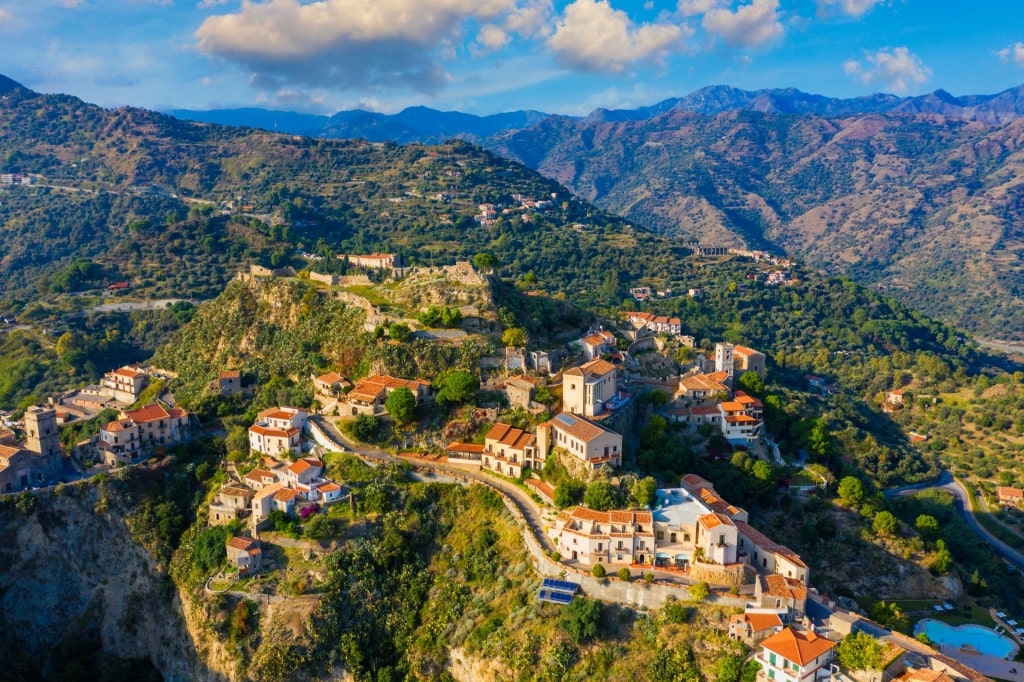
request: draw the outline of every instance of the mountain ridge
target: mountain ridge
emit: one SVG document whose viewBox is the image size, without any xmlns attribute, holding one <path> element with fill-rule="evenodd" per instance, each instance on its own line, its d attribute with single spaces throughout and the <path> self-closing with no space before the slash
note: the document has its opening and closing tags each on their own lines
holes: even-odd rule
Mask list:
<svg viewBox="0 0 1024 682">
<path fill-rule="evenodd" d="M 1024 88 L 1024 84 L 993 94 L 957 96 L 940 89 L 926 95 L 903 97 L 881 93 L 851 98 L 836 98 L 804 92 L 794 88 L 778 88 L 749 91 L 725 85 L 706 86 L 686 95 L 631 109 L 596 109 L 585 116 L 570 116 L 530 110 L 518 110 L 482 116 L 456 111 L 443 111 L 423 106 L 409 107 L 392 115 L 359 109 L 339 111 L 330 116 L 257 108 L 208 110 L 173 109 L 164 113 L 188 120 L 246 126 L 287 133 L 344 138 L 362 137 L 370 141 L 437 143 L 456 137 L 475 141 L 512 130 L 530 127 L 547 118 L 556 117 L 588 121 L 611 121 L 646 120 L 675 109 L 711 116 L 728 111 L 745 110 L 794 115 L 845 116 L 879 113 L 911 115 L 936 114 L 949 118 L 999 124 L 1024 115 Z M 295 125 L 281 124 L 281 120 L 295 120 Z M 268 128 L 268 120 L 281 125 Z"/>
</svg>

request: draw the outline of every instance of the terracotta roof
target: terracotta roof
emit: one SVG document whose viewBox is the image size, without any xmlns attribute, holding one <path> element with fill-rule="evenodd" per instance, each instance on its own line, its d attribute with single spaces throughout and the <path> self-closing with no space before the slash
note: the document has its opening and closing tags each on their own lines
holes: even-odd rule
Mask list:
<svg viewBox="0 0 1024 682">
<path fill-rule="evenodd" d="M 131 420 L 128 419 L 124 420 L 112 421 L 102 428 L 103 430 L 110 433 L 118 432 L 122 432 L 127 429 L 134 427 L 136 425 Z"/>
<path fill-rule="evenodd" d="M 790 599 L 794 599 L 798 601 L 806 600 L 807 594 L 807 590 L 805 586 L 797 580 L 785 577 L 780 574 L 770 574 L 764 577 L 765 589 L 765 594 L 772 596 Z"/>
<path fill-rule="evenodd" d="M 493 426 L 485 437 L 487 441 L 496 441 L 502 445 L 517 450 L 523 450 L 533 442 L 534 436 L 521 430 L 505 424 L 498 423 Z"/>
<path fill-rule="evenodd" d="M 682 479 L 682 483 L 694 490 L 707 487 L 713 487 L 710 481 L 696 474 L 687 474 Z"/>
<path fill-rule="evenodd" d="M 682 378 L 679 383 L 681 387 L 686 390 L 705 390 L 718 392 L 719 391 L 728 391 L 727 387 L 720 380 L 711 378 L 711 375 L 700 374 Z"/>
<path fill-rule="evenodd" d="M 1001 486 L 997 488 L 997 494 L 999 498 L 1011 498 L 1024 499 L 1024 490 L 1018 488 Z"/>
<path fill-rule="evenodd" d="M 733 347 L 733 351 L 734 355 L 738 354 L 747 356 L 755 354 L 761 354 L 760 351 L 755 350 L 741 345 L 737 345 Z"/>
<path fill-rule="evenodd" d="M 323 468 L 323 463 L 319 460 L 308 458 L 300 458 L 288 467 L 288 470 L 295 474 L 299 474 L 311 468 Z"/>
<path fill-rule="evenodd" d="M 556 416 L 545 424 L 551 425 L 551 426 L 570 435 L 575 438 L 584 442 L 589 442 L 605 434 L 614 433 L 614 432 L 578 416 L 563 412 Z"/>
<path fill-rule="evenodd" d="M 698 523 L 706 529 L 710 530 L 721 525 L 730 526 L 735 526 L 731 519 L 720 513 L 709 513 L 698 518 Z"/>
<path fill-rule="evenodd" d="M 144 375 L 144 373 L 125 367 L 113 371 L 112 374 L 122 376 L 128 378 L 135 378 Z"/>
<path fill-rule="evenodd" d="M 729 415 L 725 417 L 725 422 L 732 424 L 759 423 L 759 420 L 748 415 L 739 414 L 741 415 Z"/>
<path fill-rule="evenodd" d="M 743 613 L 733 617 L 734 621 L 749 624 L 753 632 L 761 632 L 774 627 L 782 627 L 783 623 L 778 614 L 774 613 Z"/>
<path fill-rule="evenodd" d="M 727 412 L 736 412 L 745 410 L 746 408 L 742 403 L 734 401 L 728 401 L 720 403 L 723 410 Z"/>
<path fill-rule="evenodd" d="M 764 551 L 773 553 L 782 556 L 799 567 L 806 568 L 806 564 L 802 561 L 798 555 L 786 546 L 778 544 L 747 523 L 742 521 L 737 521 L 736 525 L 739 530 L 739 532 Z"/>
<path fill-rule="evenodd" d="M 187 411 L 182 408 L 178 407 L 173 407 L 167 410 L 168 414 L 171 418 L 181 418 L 187 416 Z"/>
<path fill-rule="evenodd" d="M 172 417 L 162 405 L 154 403 L 145 406 L 139 409 L 125 412 L 125 417 L 137 423 L 146 423 Z"/>
<path fill-rule="evenodd" d="M 532 478 L 524 479 L 526 484 L 549 498 L 553 498 L 554 490 L 549 484 L 539 479 Z"/>
<path fill-rule="evenodd" d="M 252 492 L 249 488 L 234 484 L 225 484 L 221 489 L 219 493 L 231 496 L 248 496 L 252 494 Z"/>
<path fill-rule="evenodd" d="M 341 490 L 341 486 L 334 482 L 328 481 L 317 488 L 322 492 L 332 492 Z"/>
<path fill-rule="evenodd" d="M 259 543 L 251 538 L 235 536 L 228 539 L 226 543 L 228 547 L 247 552 L 254 550 L 259 551 Z"/>
<path fill-rule="evenodd" d="M 259 425 L 254 425 L 249 428 L 250 432 L 269 437 L 288 438 L 292 435 L 299 433 L 299 429 L 295 427 L 286 430 L 267 427 Z"/>
<path fill-rule="evenodd" d="M 610 343 L 614 340 L 614 336 L 609 332 L 597 332 L 599 333 L 592 334 L 582 338 L 583 343 L 592 346 L 602 345 L 606 343 Z"/>
<path fill-rule="evenodd" d="M 445 448 L 449 452 L 463 452 L 481 454 L 484 452 L 485 446 L 481 444 L 466 443 L 458 442 L 452 442 Z"/>
<path fill-rule="evenodd" d="M 299 495 L 299 491 L 291 488 L 281 488 L 274 493 L 274 499 L 277 501 L 287 502 L 295 499 Z"/>
<path fill-rule="evenodd" d="M 564 373 L 576 376 L 584 376 L 591 375 L 599 377 L 604 376 L 616 370 L 615 366 L 603 359 L 597 358 L 577 367 L 569 369 Z"/>
<path fill-rule="evenodd" d="M 835 647 L 835 643 L 812 632 L 800 632 L 787 628 L 764 640 L 760 645 L 765 649 L 801 666 L 806 665 Z"/>
<path fill-rule="evenodd" d="M 261 483 L 263 478 L 270 478 L 276 480 L 276 475 L 267 469 L 259 469 L 254 469 L 245 475 L 245 478 L 251 480 Z"/>
<path fill-rule="evenodd" d="M 223 371 L 219 372 L 219 379 L 241 379 L 241 372 L 237 370 L 233 370 L 231 371 Z"/>
<path fill-rule="evenodd" d="M 329 384 L 333 384 L 342 382 L 343 377 L 339 374 L 335 372 L 330 372 L 317 377 L 316 380 L 322 383 Z"/>
<path fill-rule="evenodd" d="M 302 414 L 308 414 L 308 411 L 302 408 L 270 408 L 259 413 L 258 419 L 262 420 L 266 419 L 291 420 L 294 416 Z"/>
<path fill-rule="evenodd" d="M 0 445 L 0 458 L 9 459 L 18 453 L 24 451 L 22 448 L 11 446 L 4 445 Z"/>
</svg>

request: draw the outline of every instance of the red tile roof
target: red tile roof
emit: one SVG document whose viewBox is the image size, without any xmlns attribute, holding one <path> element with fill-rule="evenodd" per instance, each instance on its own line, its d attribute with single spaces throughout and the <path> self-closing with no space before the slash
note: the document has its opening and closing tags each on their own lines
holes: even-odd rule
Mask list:
<svg viewBox="0 0 1024 682">
<path fill-rule="evenodd" d="M 254 425 L 249 428 L 249 431 L 261 435 L 268 437 L 283 438 L 287 439 L 300 432 L 298 428 L 293 427 L 286 430 L 266 427 L 259 425 Z"/>
<path fill-rule="evenodd" d="M 299 474 L 311 468 L 323 468 L 323 463 L 319 460 L 308 458 L 300 458 L 288 467 L 288 470 L 295 474 Z"/>
<path fill-rule="evenodd" d="M 299 494 L 299 491 L 291 488 L 281 488 L 274 493 L 274 499 L 277 501 L 287 502 L 295 499 Z"/>
<path fill-rule="evenodd" d="M 466 443 L 458 442 L 452 442 L 446 447 L 446 451 L 451 452 L 459 452 L 481 454 L 484 452 L 485 446 L 481 444 Z"/>
<path fill-rule="evenodd" d="M 227 540 L 227 546 L 236 549 L 247 552 L 253 549 L 259 550 L 259 543 L 251 538 L 235 536 Z"/>
<path fill-rule="evenodd" d="M 812 632 L 800 632 L 787 628 L 764 640 L 760 645 L 765 649 L 801 666 L 807 665 L 836 646 L 835 643 Z"/>
</svg>

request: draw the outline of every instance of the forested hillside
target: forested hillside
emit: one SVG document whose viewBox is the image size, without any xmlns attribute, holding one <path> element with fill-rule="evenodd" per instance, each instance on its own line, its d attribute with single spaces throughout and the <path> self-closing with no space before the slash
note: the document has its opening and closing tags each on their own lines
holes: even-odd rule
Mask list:
<svg viewBox="0 0 1024 682">
<path fill-rule="evenodd" d="M 1019 120 L 997 126 L 933 116 L 887 116 L 872 114 L 839 118 L 739 112 L 705 116 L 681 110 L 671 111 L 640 121 L 574 120 L 552 116 L 531 129 L 510 133 L 488 143 L 496 151 L 534 167 L 596 204 L 657 230 L 712 244 L 784 250 L 817 268 L 845 273 L 946 321 L 986 336 L 1024 338 L 1024 317 L 1019 299 L 1024 283 L 1020 260 L 1024 237 L 1024 193 L 1019 182 L 1024 154 L 1024 124 Z"/>
</svg>

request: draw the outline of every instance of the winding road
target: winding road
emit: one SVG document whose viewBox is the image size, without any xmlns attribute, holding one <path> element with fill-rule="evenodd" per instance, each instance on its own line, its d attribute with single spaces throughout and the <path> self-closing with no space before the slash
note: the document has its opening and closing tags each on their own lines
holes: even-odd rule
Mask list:
<svg viewBox="0 0 1024 682">
<path fill-rule="evenodd" d="M 309 418 L 326 435 L 345 450 L 367 459 L 379 462 L 407 463 L 422 471 L 432 472 L 485 485 L 503 493 L 516 505 L 538 543 L 547 551 L 554 551 L 555 547 L 550 537 L 544 531 L 544 519 L 542 510 L 525 491 L 511 483 L 471 469 L 429 460 L 419 461 L 415 459 L 396 457 L 381 449 L 356 443 L 340 432 L 334 424 L 319 415 L 313 415 Z"/>
<path fill-rule="evenodd" d="M 977 519 L 973 510 L 970 505 L 970 496 L 964 484 L 959 481 L 947 470 L 943 470 L 938 480 L 934 482 L 918 484 L 884 491 L 885 498 L 894 498 L 907 496 L 919 491 L 932 488 L 945 490 L 954 495 L 954 505 L 967 524 L 979 537 L 990 545 L 996 553 L 1020 570 L 1024 571 L 1024 555 L 990 533 Z"/>
</svg>

